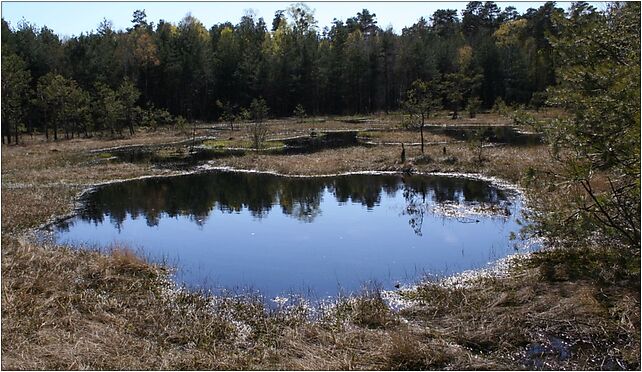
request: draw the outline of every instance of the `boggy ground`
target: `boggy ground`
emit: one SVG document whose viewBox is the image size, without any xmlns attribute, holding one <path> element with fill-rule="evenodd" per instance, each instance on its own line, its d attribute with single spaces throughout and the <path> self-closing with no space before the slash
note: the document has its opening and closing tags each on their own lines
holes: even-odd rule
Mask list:
<svg viewBox="0 0 642 372">
<path fill-rule="evenodd" d="M 26 146 L 2 146 L 2 369 L 640 369 L 640 291 L 639 262 L 622 261 L 622 256 L 607 249 L 551 250 L 517 260 L 501 274 L 485 275 L 443 283 L 430 283 L 400 294 L 413 305 L 398 312 L 390 310 L 378 292 L 365 292 L 355 298 L 339 300 L 335 307 L 311 309 L 295 304 L 268 312 L 258 300 L 250 298 L 210 298 L 205 294 L 177 290 L 167 281 L 167 269 L 144 262 L 122 246 L 109 254 L 80 251 L 33 241 L 31 229 L 73 211 L 75 196 L 93 184 L 150 175 L 179 174 L 181 170 L 147 164 L 105 161 L 90 149 L 181 141 L 187 137 L 174 130 L 142 131 L 132 138 L 112 140 L 97 138 L 45 143 L 41 137 L 25 137 Z M 400 162 L 401 146 L 349 147 L 299 155 L 252 154 L 209 161 L 209 165 L 275 171 L 286 174 L 326 174 L 364 170 L 405 170 L 483 173 L 526 186 L 534 175 L 544 175 L 555 170 L 545 146 L 483 148 L 483 163 L 466 143 L 453 143 L 427 146 L 423 156 L 417 146 L 406 146 L 407 163 Z M 399 130 L 394 116 L 315 120 L 299 123 L 293 120 L 270 121 L 270 138 L 281 138 L 328 129 L 386 129 L 388 138 L 397 133 L 400 141 L 418 140 L 419 133 Z M 197 135 L 221 138 L 246 138 L 244 129 L 232 131 L 200 123 Z M 498 125 L 507 124 L 502 118 L 481 116 L 474 120 Z"/>
</svg>

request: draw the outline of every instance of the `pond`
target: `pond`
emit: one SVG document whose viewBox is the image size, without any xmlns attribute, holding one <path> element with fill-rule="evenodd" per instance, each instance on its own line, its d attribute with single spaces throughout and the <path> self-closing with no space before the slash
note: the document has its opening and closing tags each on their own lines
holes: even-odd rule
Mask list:
<svg viewBox="0 0 642 372">
<path fill-rule="evenodd" d="M 465 141 L 470 139 L 477 135 L 481 135 L 485 142 L 521 146 L 526 146 L 542 144 L 543 140 L 542 134 L 538 133 L 525 132 L 514 127 L 506 126 L 454 126 L 426 126 L 427 131 L 434 133 L 443 134 L 454 139 Z"/>
<path fill-rule="evenodd" d="M 253 289 L 270 299 L 278 295 L 298 294 L 311 298 L 323 298 L 357 291 L 368 282 L 386 290 L 414 282 L 426 275 L 447 275 L 482 267 L 521 248 L 524 242 L 510 239 L 512 234 L 518 232 L 522 201 L 514 192 L 493 186 L 490 182 L 467 178 L 430 175 L 358 174 L 327 177 L 287 177 L 261 173 L 214 171 L 174 177 L 142 179 L 103 186 L 87 194 L 78 215 L 55 226 L 54 235 L 57 242 L 82 247 L 107 247 L 116 243 L 125 244 L 152 261 L 167 263 L 176 267 L 175 280 L 189 287 L 242 292 Z"/>
<path fill-rule="evenodd" d="M 200 162 L 234 156 L 241 156 L 254 151 L 249 144 L 248 140 L 239 142 L 248 142 L 243 148 L 233 141 L 225 140 L 205 141 L 200 139 L 193 142 L 185 141 L 179 145 L 162 145 L 140 146 L 128 148 L 115 149 L 96 153 L 98 159 L 115 159 L 122 162 L 139 163 L 147 163 L 174 168 L 189 168 Z M 368 146 L 359 142 L 357 138 L 357 131 L 327 131 L 309 135 L 289 138 L 276 141 L 266 141 L 259 153 L 274 155 L 308 154 L 328 149 L 356 146 Z M 221 146 L 208 146 L 208 142 L 221 143 Z M 273 147 L 274 142 L 279 142 L 280 146 Z"/>
</svg>

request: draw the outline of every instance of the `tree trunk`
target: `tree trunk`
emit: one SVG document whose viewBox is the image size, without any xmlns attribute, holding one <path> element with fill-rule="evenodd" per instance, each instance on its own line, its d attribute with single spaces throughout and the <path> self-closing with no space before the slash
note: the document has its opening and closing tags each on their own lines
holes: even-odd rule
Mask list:
<svg viewBox="0 0 642 372">
<path fill-rule="evenodd" d="M 47 114 L 45 109 L 44 114 L 44 127 L 45 135 L 47 142 L 49 139 L 49 134 L 48 129 Z"/>
<path fill-rule="evenodd" d="M 9 136 L 9 131 L 7 130 L 7 126 L 0 126 L 0 130 L 3 144 L 7 143 L 9 142 L 6 142 Z"/>
<path fill-rule="evenodd" d="M 425 116 L 423 112 L 421 115 L 422 119 L 421 126 L 420 126 L 421 144 L 421 151 L 423 155 L 424 153 L 424 137 L 423 132 L 425 121 Z"/>
<path fill-rule="evenodd" d="M 5 126 L 7 127 L 3 127 L 3 144 L 6 136 L 6 138 L 7 144 L 11 144 L 11 126 L 9 125 Z"/>
<path fill-rule="evenodd" d="M 148 82 L 149 66 L 147 63 L 145 66 L 145 94 L 145 104 L 149 101 L 150 101 L 148 93 Z"/>
<path fill-rule="evenodd" d="M 130 116 L 128 119 L 129 126 L 130 136 L 133 136 L 135 132 L 134 130 L 134 126 L 133 121 Z"/>
</svg>

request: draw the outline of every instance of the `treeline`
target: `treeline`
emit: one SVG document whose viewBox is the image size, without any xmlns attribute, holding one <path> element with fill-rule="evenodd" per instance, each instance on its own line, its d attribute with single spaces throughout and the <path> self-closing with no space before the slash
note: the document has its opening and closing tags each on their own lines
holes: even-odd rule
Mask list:
<svg viewBox="0 0 642 372">
<path fill-rule="evenodd" d="M 294 111 L 312 114 L 350 114 L 399 109 L 412 82 L 419 79 L 441 87 L 441 104 L 456 111 L 474 99 L 475 104 L 490 107 L 499 99 L 509 103 L 542 105 L 546 87 L 555 83 L 555 60 L 549 38 L 560 34 L 559 20 L 586 3 L 577 3 L 566 13 L 552 1 L 519 15 L 513 7 L 501 8 L 493 2 L 470 2 L 460 16 L 456 10 L 440 10 L 395 34 L 391 29 L 384 30 L 377 25 L 376 15 L 365 9 L 345 21 L 335 19 L 330 28 L 318 29 L 312 12 L 305 4 L 296 4 L 276 13 L 270 22 L 247 13 L 236 26 L 229 22 L 215 25 L 208 29 L 195 17 L 188 14 L 176 25 L 162 20 L 156 25 L 147 21 L 144 10 L 134 11 L 131 27 L 123 31 L 114 30 L 110 22 L 104 19 L 96 31 L 62 40 L 47 26 L 38 29 L 25 21 L 13 29 L 2 19 L 2 98 L 3 138 L 26 131 L 51 131 L 54 138 L 96 131 L 115 133 L 134 130 L 134 123 L 152 126 L 162 124 L 176 116 L 187 119 L 215 120 L 241 112 L 256 98 L 263 96 L 273 116 L 290 116 Z"/>
</svg>

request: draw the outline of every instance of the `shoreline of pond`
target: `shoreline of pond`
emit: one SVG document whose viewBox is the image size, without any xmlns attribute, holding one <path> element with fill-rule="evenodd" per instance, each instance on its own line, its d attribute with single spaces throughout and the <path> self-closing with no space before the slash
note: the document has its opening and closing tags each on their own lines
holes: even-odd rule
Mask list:
<svg viewBox="0 0 642 372">
<path fill-rule="evenodd" d="M 191 169 L 165 174 L 146 175 L 123 179 L 115 179 L 108 181 L 91 184 L 78 193 L 73 200 L 73 212 L 61 216 L 57 216 L 39 226 L 32 229 L 25 234 L 33 243 L 44 243 L 48 245 L 77 248 L 69 245 L 56 243 L 53 238 L 53 230 L 54 226 L 79 216 L 82 210 L 86 207 L 87 197 L 101 188 L 112 185 L 150 179 L 162 179 L 208 173 L 225 172 L 272 175 L 287 178 L 324 178 L 356 175 L 391 176 L 433 176 L 474 180 L 488 182 L 492 187 L 509 192 L 511 202 L 518 199 L 521 203 L 522 211 L 531 211 L 529 200 L 526 190 L 518 185 L 498 177 L 489 176 L 478 173 L 454 172 L 417 172 L 410 174 L 399 171 L 373 170 L 344 172 L 324 174 L 290 174 L 267 170 L 247 169 L 224 166 L 215 166 L 204 164 Z M 455 288 L 463 282 L 473 282 L 480 278 L 492 276 L 502 276 L 508 273 L 511 268 L 528 258 L 532 251 L 511 253 L 507 256 L 488 262 L 482 267 L 448 275 L 435 277 L 430 280 L 430 284 L 437 284 L 446 288 Z M 402 307 L 406 308 L 413 305 L 411 301 L 401 300 L 399 296 L 402 291 L 411 291 L 428 282 L 428 278 L 424 277 L 402 287 L 398 291 L 390 290 L 380 290 L 386 302 L 393 310 L 403 303 Z M 168 279 L 169 290 L 183 290 L 200 292 L 199 288 L 193 289 L 180 284 L 170 275 Z M 526 244 L 530 247 L 541 244 L 541 240 L 530 238 Z M 109 250 L 98 247 L 89 250 L 94 250 L 101 254 L 110 254 Z M 170 272 L 175 272 L 177 268 L 171 265 L 165 268 Z M 146 258 L 142 258 L 148 265 L 157 265 Z M 358 293 L 351 293 L 348 298 L 358 295 Z M 538 251 L 546 249 L 542 246 Z M 274 299 L 264 299 L 269 302 Z"/>
</svg>

